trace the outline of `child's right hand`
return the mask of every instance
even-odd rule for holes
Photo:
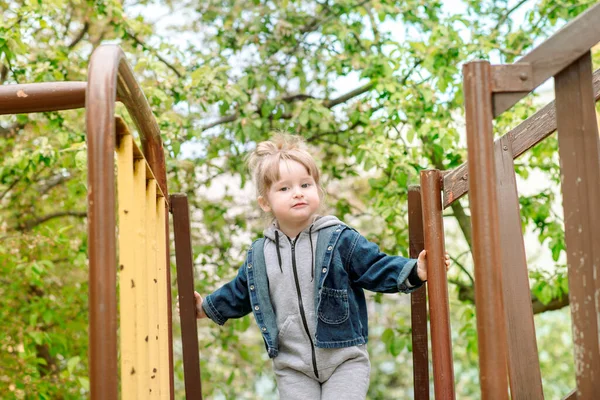
[[[195,292],[194,293],[196,308],[196,318],[199,319],[203,318],[207,318],[207,316],[203,309],[202,305],[203,303],[203,299],[202,297],[199,293]],[[176,307],[178,315],[179,313],[180,315],[179,297],[178,296]]]

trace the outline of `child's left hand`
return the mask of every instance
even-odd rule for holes
[[[419,255],[417,261],[417,273],[419,278],[423,281],[427,281],[427,257],[426,252],[424,249]],[[448,253],[445,253],[445,260],[446,270],[448,270],[450,266],[451,262]]]

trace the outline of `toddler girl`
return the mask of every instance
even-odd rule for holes
[[[246,259],[234,279],[203,299],[196,292],[197,318],[207,317],[221,325],[231,318],[239,318],[253,312],[269,355],[272,359],[280,397],[285,400],[300,399],[365,399],[369,384],[370,364],[366,346],[368,338],[368,323],[364,289],[382,293],[410,292],[420,287],[427,278],[426,254],[422,251],[418,260],[386,255],[374,244],[335,217],[317,215],[322,199],[319,169],[299,137],[279,134],[270,141],[260,142],[248,161],[257,187],[258,203],[264,212],[272,214],[274,220],[264,231],[264,237],[254,242],[248,251]]]

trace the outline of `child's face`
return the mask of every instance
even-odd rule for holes
[[[265,212],[272,212],[280,225],[297,227],[308,225],[319,208],[320,202],[319,192],[316,184],[313,178],[304,166],[298,162],[292,160],[280,161],[280,177],[279,181],[273,183],[269,189],[266,198],[261,196],[258,199],[259,204]]]

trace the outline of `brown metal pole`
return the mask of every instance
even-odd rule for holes
[[[115,124],[114,113],[116,94],[116,70],[119,60],[108,58],[98,50],[92,56],[88,69],[89,85],[86,94],[86,114],[88,157],[88,239],[90,243],[89,250],[89,344],[90,394],[92,400],[113,400],[118,398],[117,330],[116,279],[115,196],[114,161],[115,139]]]
[[[177,267],[177,280],[179,292],[180,315],[184,369],[184,380],[187,400],[197,399],[202,400],[202,395],[198,341],[196,311],[194,295],[194,277],[188,202],[187,197],[183,194],[172,194],[171,199],[171,206],[173,214],[173,220]]]
[[[43,111],[55,111],[82,108],[85,104],[85,95],[87,84],[86,82],[44,82],[42,83],[0,85],[0,115],[38,112]]]
[[[425,285],[411,294],[411,316],[412,338],[413,372],[413,387],[415,400],[429,400],[428,336],[427,327],[427,308],[426,285]],[[411,258],[417,258],[420,252],[424,249],[423,222],[420,187],[418,186],[410,186],[408,193],[409,244]]]
[[[472,231],[475,274],[475,292],[480,370],[480,380],[482,399],[507,399],[506,340],[503,305],[501,263],[498,210],[493,146],[491,74],[490,65],[486,60],[467,63],[463,67],[464,93],[468,154],[469,182],[469,193],[473,232]]]
[[[425,170],[420,173],[421,184],[422,206],[425,250],[427,251],[428,279],[428,289],[433,369],[435,399],[455,399],[452,347],[450,332],[449,308],[446,267],[445,258],[444,237],[441,196],[441,173],[437,170]]]
[[[591,70],[592,66],[590,51],[555,77],[555,82],[558,140],[561,163],[561,186],[562,186],[569,287],[569,297],[571,308],[577,390],[577,398],[582,399],[598,398],[600,391],[600,357],[598,325],[599,321],[600,267],[600,209],[597,202],[600,197],[600,147],[592,86]]]

